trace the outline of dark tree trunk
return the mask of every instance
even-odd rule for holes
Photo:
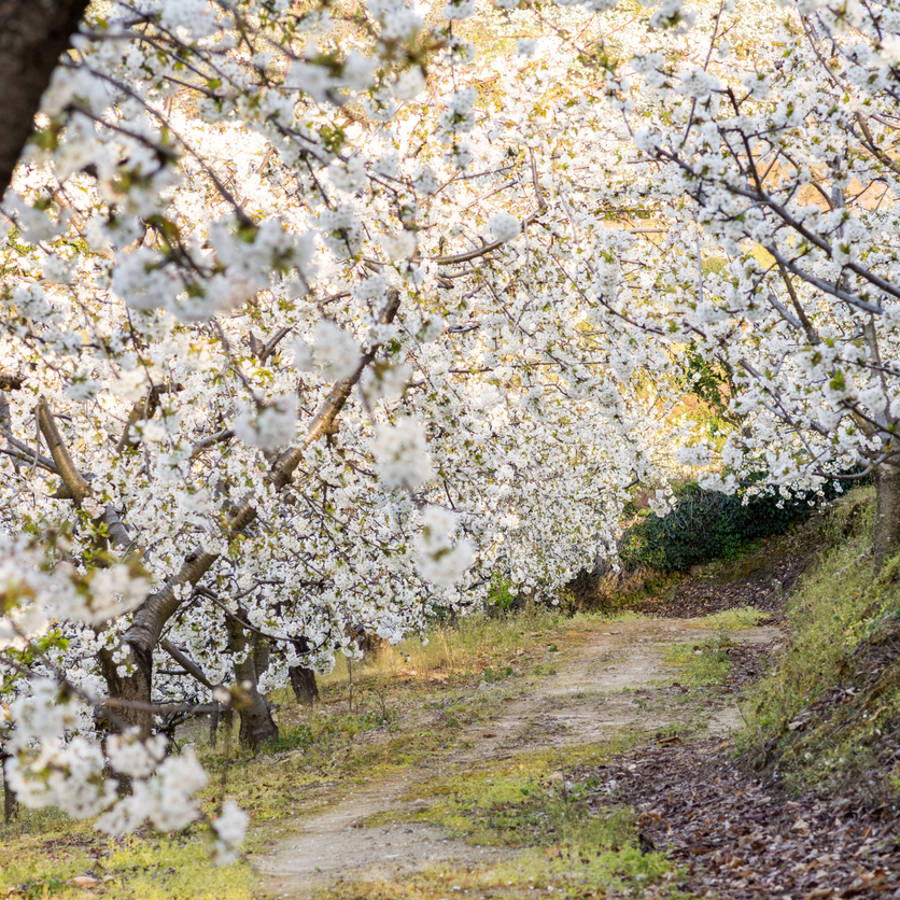
[[[279,735],[278,729],[272,718],[266,698],[255,689],[251,689],[247,700],[239,708],[240,723],[239,734],[239,739],[241,747],[255,752],[263,744],[277,740]]]
[[[26,141],[33,131],[33,120],[60,56],[68,47],[88,4],[88,0],[0,0],[0,81],[3,85],[4,95],[0,108],[0,196],[5,191]]]
[[[148,736],[153,730],[153,713],[148,707],[151,702],[153,655],[152,650],[147,650],[132,644],[127,644],[133,672],[121,676],[118,671],[119,662],[114,661],[112,653],[104,649],[97,655],[103,677],[106,682],[110,697],[118,701],[133,702],[139,705],[137,709],[126,706],[109,707],[103,716],[104,724],[109,731],[120,732],[131,726],[137,726],[142,736]]]
[[[269,650],[267,641],[257,635],[250,643],[241,624],[229,615],[227,622],[229,641],[229,649],[235,657],[234,671],[236,680],[241,688],[242,700],[236,705],[240,718],[239,739],[241,747],[255,751],[264,743],[277,740],[279,734],[277,726],[272,718],[268,702],[258,688],[258,680],[268,663]]]
[[[299,664],[288,668],[292,688],[298,704],[305,705],[311,705],[320,698],[314,671]],[[310,648],[306,638],[300,638],[294,642],[295,649],[302,654],[308,653]]]
[[[16,798],[6,779],[5,768],[5,763],[9,756],[4,750],[0,749],[0,778],[3,784],[4,814],[4,823],[8,825],[18,812],[18,803]]]
[[[270,660],[270,644],[269,640],[259,635],[254,635],[252,640],[254,669],[257,681],[268,668]]]
[[[873,553],[876,567],[880,568],[886,561],[900,551],[900,465],[883,463],[875,470],[876,510],[873,537]]]
[[[122,639],[122,645],[132,662],[133,674],[120,676],[111,650],[102,650],[98,655],[98,661],[111,699],[137,702],[146,706],[151,703],[153,652],[160,640],[165,624],[178,609],[180,602],[175,590],[178,585],[195,585],[218,558],[214,554],[192,553],[186,557],[178,574],[170,579],[158,590],[150,594],[134,614],[134,619]],[[113,730],[122,730],[115,725],[116,720],[125,725],[138,725],[143,735],[152,732],[153,714],[149,709],[111,709],[107,717]]]
[[[357,638],[357,644],[362,651],[366,660],[375,659],[384,651],[388,644],[386,640],[378,635],[370,632],[362,632]]]
[[[314,670],[298,665],[289,668],[289,674],[292,688],[298,704],[310,706],[320,698]]]
[[[210,714],[209,731],[209,742],[211,749],[215,750],[217,746],[218,733],[221,716],[221,704],[216,702],[213,710]]]

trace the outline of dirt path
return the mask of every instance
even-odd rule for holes
[[[699,643],[717,632],[699,627],[689,620],[663,619],[610,624],[607,631],[598,631],[588,642],[557,658],[556,673],[516,694],[511,692],[497,717],[464,729],[462,737],[465,750],[387,781],[362,787],[350,797],[301,822],[299,828],[253,861],[268,893],[278,897],[311,898],[317,890],[337,881],[414,870],[445,860],[472,865],[495,859],[505,851],[448,839],[439,827],[407,822],[368,828],[361,823],[378,813],[416,808],[415,786],[442,775],[527,750],[580,745],[606,740],[623,729],[651,732],[697,717],[697,708],[680,708],[674,703],[647,703],[648,690],[673,679],[673,670],[666,660],[666,647],[678,642]],[[735,728],[738,717],[733,703],[708,711],[708,734],[723,736]],[[727,632],[731,641],[746,645],[768,645],[781,635],[775,627],[756,627]],[[479,691],[509,691],[506,681],[498,685],[479,685]]]

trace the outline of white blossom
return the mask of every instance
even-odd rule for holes
[[[500,212],[491,217],[489,227],[494,238],[500,241],[507,242],[513,240],[521,234],[521,223],[516,217],[507,213]]]

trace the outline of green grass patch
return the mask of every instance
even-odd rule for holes
[[[721,685],[726,682],[730,669],[730,662],[727,652],[728,647],[733,646],[725,637],[717,635],[701,643],[693,644],[677,644],[668,646],[665,651],[666,661],[678,670],[677,680],[684,685],[697,686]]]
[[[578,828],[584,815],[584,801],[596,793],[600,783],[599,769],[614,755],[635,744],[641,736],[623,735],[608,742],[558,750],[545,750],[517,755],[503,762],[441,777],[414,789],[414,795],[407,798],[421,804],[414,812],[389,814],[390,821],[413,820],[441,826],[452,836],[463,838],[477,845],[528,846],[555,843],[568,838],[571,827]],[[595,774],[573,782],[573,771],[583,775],[589,769]]]
[[[750,606],[744,606],[724,610],[702,617],[691,620],[691,624],[699,627],[720,630],[732,630],[753,627],[770,618],[770,614]]]
[[[452,623],[435,625],[423,637],[411,637],[352,667],[354,690],[368,691],[388,683],[394,696],[398,682],[412,686],[420,692],[435,681],[463,684],[473,677],[480,677],[486,668],[501,669],[521,655],[540,653],[544,645],[557,641],[569,644],[577,642],[579,633],[588,634],[602,621],[613,621],[608,616],[586,613],[565,614],[557,608],[532,604],[521,610],[493,611],[460,616]],[[341,661],[330,674],[318,679],[325,701],[347,693],[350,676],[347,666]],[[624,613],[623,620],[640,618],[636,613]]]
[[[486,898],[563,897],[623,897],[642,898],[650,895],[661,900],[674,900],[688,897],[677,888],[681,876],[664,855],[657,852],[644,853],[633,842],[612,850],[596,843],[596,837],[585,831],[583,840],[546,848],[528,848],[503,861],[489,864],[442,864],[417,872],[407,873],[396,879],[379,879],[340,884],[316,893],[317,900],[447,900],[452,897]]]
[[[866,552],[870,546],[873,506],[871,490],[861,490],[846,497],[821,524],[820,545],[824,547],[815,566],[804,577],[790,598],[787,612],[791,641],[772,672],[752,689],[743,710],[748,729],[740,736],[740,746],[756,766],[771,768],[781,780],[798,789],[809,784],[853,787],[879,803],[900,797],[900,767],[893,756],[900,724],[900,666],[896,660],[900,637],[900,556],[876,572]]]
[[[200,900],[249,900],[252,895],[253,874],[245,863],[239,862],[227,867],[217,867],[211,864],[208,847],[201,839],[188,837],[145,839],[133,836],[122,840],[107,839],[80,826],[50,838],[34,836],[9,841],[4,833],[0,853],[0,895],[11,898],[55,898],[73,900],[101,892],[104,897],[167,900],[171,898],[196,898]]]
[[[677,897],[678,873],[663,853],[641,850],[635,818],[629,809],[605,804],[605,762],[639,740],[635,735],[624,735],[607,743],[518,755],[506,761],[438,779],[415,788],[416,807],[412,810],[393,810],[367,820],[367,826],[413,820],[438,825],[451,835],[473,844],[497,848],[495,859],[486,865],[448,863],[399,879],[370,880],[329,888],[320,895],[331,900],[398,898],[421,900],[450,896],[522,897],[536,891],[572,896],[642,896],[652,888],[658,897]]]

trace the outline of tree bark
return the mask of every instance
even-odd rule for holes
[[[292,688],[298,704],[309,706],[314,704],[319,698],[319,693],[314,670],[298,665],[289,668],[289,674]]]
[[[900,551],[900,465],[885,462],[879,465],[875,472],[876,508],[873,538],[873,552],[876,568],[880,568],[889,559]]]
[[[146,650],[132,645],[128,645],[131,674],[120,675],[118,669],[120,664],[114,660],[112,652],[104,649],[98,655],[102,676],[106,682],[110,697],[120,700],[136,702],[142,704],[144,708],[117,707],[107,711],[104,724],[109,731],[120,732],[129,727],[136,726],[142,736],[148,736],[153,730],[153,712],[145,707],[151,702],[151,694],[153,655],[152,649]]]
[[[311,705],[320,698],[314,671],[299,664],[288,668],[291,685],[297,702],[301,705]],[[306,638],[300,638],[292,642],[299,653],[304,654],[309,651],[309,644]]]
[[[267,698],[258,690],[258,680],[268,663],[268,643],[258,635],[250,642],[243,628],[237,620],[229,616],[227,622],[229,649],[235,656],[234,672],[236,681],[241,688],[242,699],[236,704],[240,718],[239,739],[241,747],[255,751],[264,743],[278,739],[279,731],[272,717]]]
[[[18,813],[18,803],[15,795],[7,782],[5,771],[5,763],[9,756],[4,749],[0,749],[0,779],[3,783],[4,813],[4,824],[9,825],[11,821]]]
[[[60,56],[68,47],[88,4],[88,0],[0,0],[0,82],[4,87],[4,97],[0,107],[0,197],[4,193],[26,142],[33,130],[33,120]]]
[[[221,716],[221,705],[217,701],[213,710],[210,716],[209,744],[211,749],[215,750],[217,746],[218,733]]]
[[[364,632],[357,637],[357,643],[364,655],[364,659],[368,661],[376,659],[385,649],[388,645],[387,641],[376,634],[369,632]]]

